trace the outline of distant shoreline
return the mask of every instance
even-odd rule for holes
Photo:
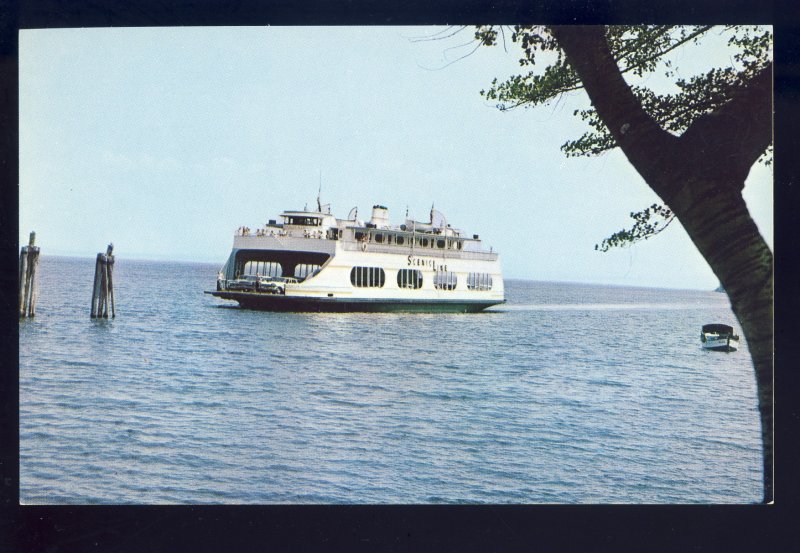
[[[704,292],[713,292],[717,290],[702,288],[694,288],[672,287],[640,285],[632,284],[598,283],[565,280],[560,281],[513,277],[514,278],[504,278],[505,282],[529,282],[545,284],[566,284],[600,288],[604,287],[657,290]],[[224,262],[167,259],[150,259],[138,257],[125,257],[124,260],[139,263],[168,263],[184,265],[203,265],[215,267],[221,266]],[[91,261],[95,260],[95,255],[88,256],[78,255],[52,254],[42,255],[42,258],[49,257],[64,259],[84,260]]]

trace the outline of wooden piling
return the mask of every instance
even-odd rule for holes
[[[96,260],[95,272],[91,306],[91,318],[97,318],[100,304],[99,292],[100,288],[101,271],[103,254],[98,252]]]
[[[22,318],[26,316],[27,308],[26,300],[28,283],[27,275],[28,253],[28,246],[23,246],[20,253],[19,272],[19,317]]]
[[[108,318],[107,282],[107,258],[105,255],[101,264],[100,292],[99,290],[100,297],[98,313],[98,317]]]
[[[19,269],[19,318],[35,317],[35,304],[38,290],[36,278],[36,271],[38,266],[39,254],[39,249],[35,244],[35,232],[30,232],[29,245],[21,247]]]
[[[113,284],[113,279],[114,255],[108,255],[108,259],[106,267],[107,273],[107,280],[108,296],[110,300],[111,312],[111,317],[114,318],[115,316],[115,306]]]
[[[109,312],[109,302],[111,305],[111,317],[115,318],[115,310],[113,294],[113,270],[114,256],[112,255],[113,249],[113,244],[109,244],[106,254],[98,253],[96,261],[94,283],[91,307],[91,318],[108,318]]]
[[[35,307],[38,290],[38,283],[36,277],[39,259],[39,247],[31,246],[28,253],[29,258],[28,263],[29,280],[30,284],[28,288],[28,316],[32,318],[35,316]]]

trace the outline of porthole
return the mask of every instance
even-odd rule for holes
[[[442,290],[455,290],[457,286],[457,276],[455,272],[447,271],[437,271],[434,276],[434,288]]]
[[[418,289],[422,287],[423,277],[421,270],[411,269],[400,269],[397,274],[397,283],[400,288]]]
[[[470,290],[483,291],[492,289],[492,278],[490,274],[484,273],[469,273],[467,280],[467,288]]]
[[[358,287],[383,287],[385,283],[385,273],[383,269],[378,267],[364,267],[359,266],[351,268],[350,279],[352,285]]]

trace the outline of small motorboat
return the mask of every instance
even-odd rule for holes
[[[713,351],[720,351],[729,352],[736,351],[738,347],[739,336],[734,334],[732,326],[717,323],[704,325],[701,332],[701,340],[703,348]]]

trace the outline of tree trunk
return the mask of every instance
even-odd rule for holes
[[[762,437],[764,502],[772,502],[773,496],[773,258],[750,215],[741,194],[747,171],[771,141],[771,67],[766,68],[736,97],[720,109],[692,125],[680,138],[669,135],[650,118],[625,82],[605,39],[603,27],[556,26],[551,29],[572,67],[578,74],[598,114],[634,168],[673,211],[725,289],[747,340],[755,371]],[[737,141],[724,140],[736,133]],[[710,146],[701,151],[699,145]]]
[[[756,380],[763,452],[763,472],[764,502],[772,502],[773,495],[773,257],[751,217],[741,194],[728,183],[716,186],[710,183],[691,182],[671,200],[669,205],[717,277],[730,298],[732,308],[743,330],[753,362]],[[708,158],[707,163],[714,165],[714,160]]]

